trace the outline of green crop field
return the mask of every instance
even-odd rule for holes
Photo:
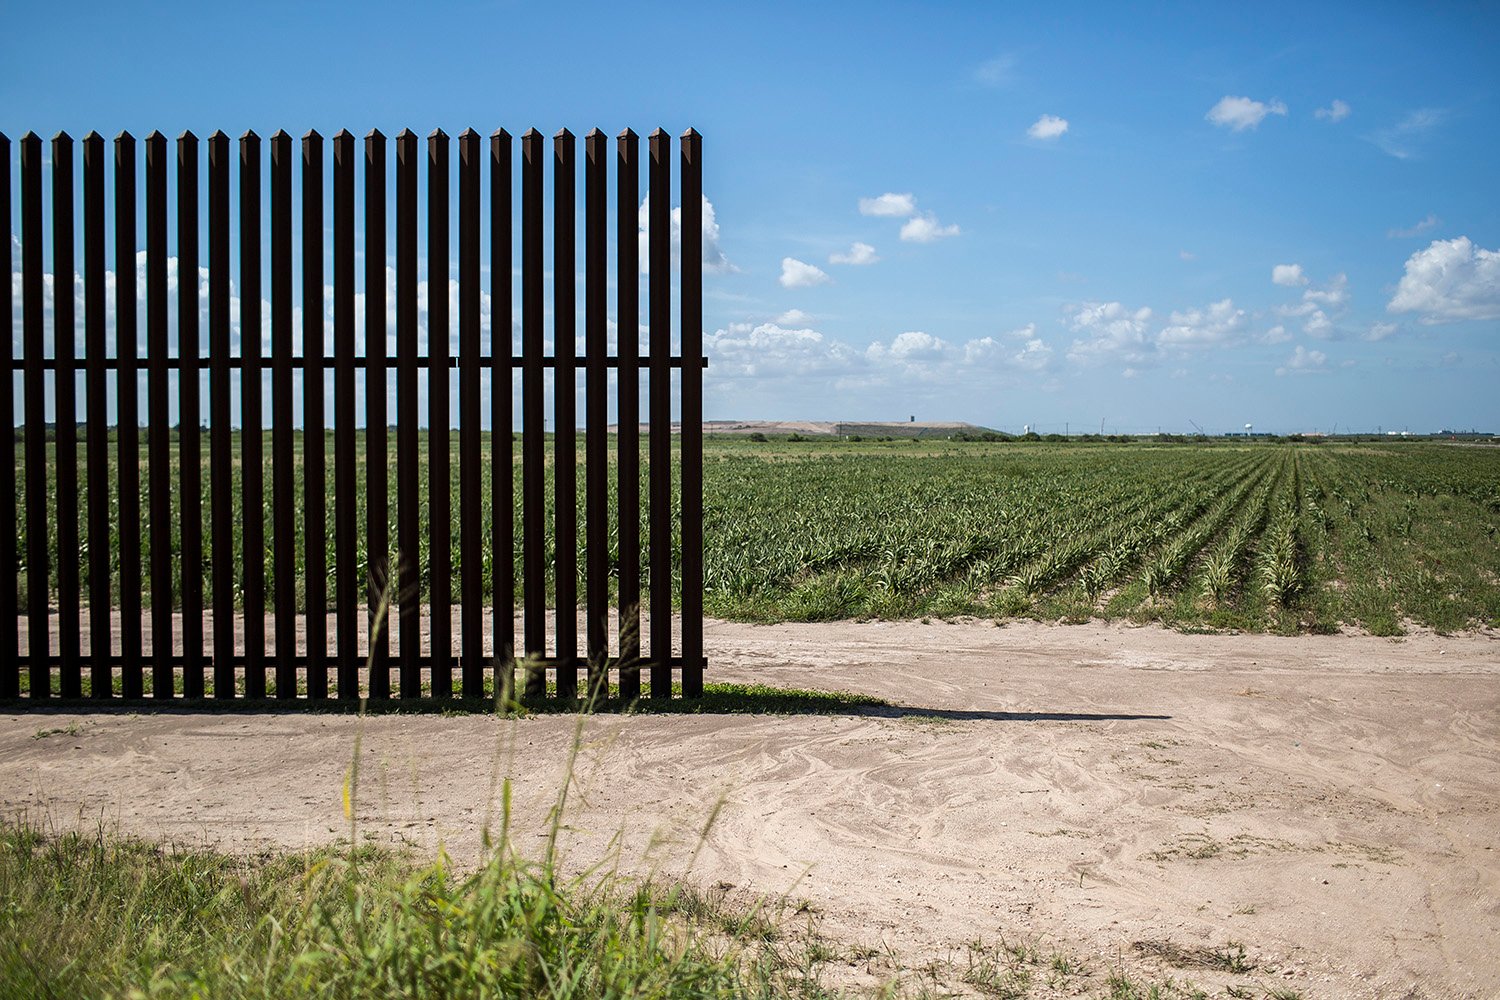
[[[1500,449],[1418,442],[1313,445],[1281,442],[1150,443],[895,441],[758,441],[719,437],[705,446],[705,604],[711,616],[758,621],[968,615],[1078,621],[1094,617],[1161,622],[1175,627],[1306,632],[1351,626],[1390,636],[1413,625],[1446,631],[1500,625]],[[583,492],[587,475],[579,442],[579,568],[586,565]],[[519,481],[514,507],[518,531],[509,566],[520,593]],[[358,500],[359,574],[365,574],[364,495]],[[489,538],[490,469],[484,469],[480,515]],[[118,580],[118,503],[112,495],[112,565]],[[239,467],[235,467],[235,562],[240,565]],[[479,555],[488,594],[496,563],[487,544]],[[453,594],[466,556],[455,524]],[[336,572],[331,501],[326,541],[330,575]],[[55,558],[77,558],[87,595],[87,553],[58,554],[53,540]],[[205,529],[205,594],[210,593],[211,533]],[[395,436],[391,435],[392,541],[394,545]],[[204,521],[211,497],[204,440]],[[428,500],[424,480],[420,514],[425,547]],[[617,531],[610,529],[612,579],[617,570]],[[86,526],[87,490],[79,497],[80,523]],[[301,457],[299,438],[297,489],[300,537]],[[458,506],[456,434],[452,500]],[[149,534],[143,532],[143,566],[149,565]],[[16,576],[24,607],[26,566]],[[17,529],[21,560],[26,552],[23,522]],[[22,450],[17,446],[17,478],[24,484]],[[332,440],[329,436],[328,489],[332,494]],[[268,596],[275,579],[266,553]],[[426,548],[417,553],[426,585]],[[267,504],[267,542],[275,536]],[[519,480],[519,444],[512,449]],[[358,461],[363,484],[363,440]]]

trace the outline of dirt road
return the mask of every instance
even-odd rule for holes
[[[875,693],[900,708],[823,716],[643,716],[588,719],[566,811],[563,846],[578,868],[617,848],[621,869],[681,876],[741,896],[785,892],[809,903],[823,933],[852,956],[851,981],[873,981],[890,972],[867,958],[884,949],[910,970],[933,960],[961,965],[966,941],[1025,941],[1080,957],[1094,972],[1076,988],[1101,990],[1107,971],[1194,980],[1208,989],[1285,987],[1309,997],[1495,997],[1500,975],[1500,641],[1496,636],[1190,636],[1152,628],[932,622],[758,626],[710,623],[711,678]],[[514,779],[518,847],[540,846],[576,727],[572,718],[200,714],[0,715],[0,808],[61,826],[102,821],[128,832],[237,849],[322,844],[348,834],[339,792],[360,734],[359,834],[405,839],[427,854],[441,842],[459,860],[477,857],[482,826],[498,821],[497,780]],[[1250,973],[1181,967],[1242,941]]]

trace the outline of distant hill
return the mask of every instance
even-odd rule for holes
[[[703,427],[705,434],[742,434],[761,433],[768,436],[798,434],[805,436],[839,437],[855,435],[867,437],[879,437],[883,436],[908,438],[945,437],[960,433],[979,434],[985,433],[989,429],[965,422],[886,422],[762,421],[746,420],[742,421],[705,421]]]

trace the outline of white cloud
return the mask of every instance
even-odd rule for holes
[[[1002,54],[983,63],[974,70],[974,79],[985,86],[998,87],[1010,82],[1017,61],[1012,55]]]
[[[702,202],[701,232],[702,236],[702,263],[705,272],[714,274],[735,272],[737,268],[730,262],[720,247],[720,230],[713,204],[704,196]],[[642,273],[649,273],[649,193],[641,203],[638,213],[639,237],[639,265]],[[682,210],[679,205],[671,210],[671,249],[674,267],[679,265],[681,252]]]
[[[1327,108],[1317,108],[1314,113],[1316,118],[1332,122],[1338,122],[1348,117],[1352,110],[1348,103],[1340,99],[1334,99]]]
[[[1264,343],[1272,345],[1286,342],[1292,339],[1291,334],[1287,332],[1283,325],[1278,324],[1267,330],[1261,339]]]
[[[1307,335],[1320,339],[1330,339],[1336,334],[1332,322],[1321,309],[1314,309],[1304,322],[1303,329]]]
[[[773,320],[775,324],[783,326],[794,326],[798,324],[804,324],[812,318],[800,309],[793,308],[782,313]]]
[[[859,266],[872,265],[880,260],[873,246],[862,242],[854,242],[847,252],[836,252],[830,255],[829,259],[830,263]]]
[[[1323,307],[1334,309],[1342,308],[1349,300],[1348,281],[1347,274],[1339,273],[1321,288],[1310,288],[1303,292],[1304,301],[1317,304]]]
[[[1228,344],[1238,340],[1247,323],[1245,310],[1235,308],[1231,299],[1227,298],[1211,304],[1205,309],[1191,309],[1171,314],[1169,323],[1158,333],[1157,342],[1163,346],[1180,347],[1191,347]]]
[[[895,193],[887,192],[876,197],[859,199],[859,211],[863,216],[904,217],[912,215],[915,211],[915,201],[912,193]]]
[[[1450,240],[1432,242],[1429,247],[1412,254],[1405,264],[1405,272],[1387,308],[1391,313],[1416,313],[1423,324],[1430,324],[1467,320],[1486,320],[1500,318],[1500,251],[1486,250],[1476,246],[1465,236]]]
[[[1441,224],[1441,219],[1430,212],[1426,217],[1409,227],[1403,228],[1392,228],[1387,231],[1387,238],[1409,238],[1417,236]]]
[[[928,214],[912,217],[901,227],[900,238],[904,241],[923,243],[929,243],[944,238],[958,235],[960,231],[958,224],[941,225],[933,214]]]
[[[1291,374],[1307,374],[1326,371],[1327,356],[1323,352],[1315,350],[1309,350],[1301,345],[1297,345],[1293,353],[1284,364],[1276,369],[1276,374],[1280,376]]]
[[[1248,97],[1226,95],[1207,112],[1204,118],[1214,124],[1237,132],[1255,128],[1270,114],[1285,116],[1289,111],[1283,102],[1274,99],[1269,102],[1256,101]]]
[[[1044,114],[1028,128],[1027,133],[1031,138],[1041,140],[1055,140],[1067,132],[1069,127],[1068,120],[1050,114]]]
[[[1197,254],[1186,250],[1181,250],[1178,255],[1180,259],[1186,262],[1197,260]]]
[[[1420,151],[1422,141],[1428,133],[1446,119],[1448,113],[1442,109],[1425,108],[1410,112],[1397,124],[1375,132],[1370,138],[1377,146],[1389,155],[1399,159],[1408,159],[1417,156]]]
[[[902,361],[934,361],[942,359],[949,350],[948,342],[922,331],[907,331],[896,336],[887,348],[879,342],[872,343],[867,355],[873,357],[879,357],[883,354]]]
[[[810,287],[826,283],[831,280],[828,275],[816,266],[787,256],[782,262],[782,272],[779,279],[781,286],[790,288]]]
[[[1155,345],[1146,337],[1146,330],[1153,313],[1149,308],[1129,309],[1118,302],[1090,302],[1069,307],[1071,329],[1086,336],[1074,340],[1067,353],[1067,359],[1080,365],[1123,362],[1139,363],[1154,355]]]
[[[1305,275],[1300,264],[1276,264],[1272,270],[1272,280],[1274,284],[1289,287],[1297,287],[1307,285],[1309,280]]]
[[[840,342],[828,340],[818,331],[806,328],[790,329],[775,323],[757,324],[734,324],[705,336],[705,353],[712,358],[712,371],[716,378],[752,377],[772,375],[813,375],[842,374],[862,365],[862,358],[858,351]]]
[[[1374,342],[1378,342],[1386,339],[1398,332],[1400,326],[1395,323],[1388,323],[1376,322],[1370,326],[1363,339]]]

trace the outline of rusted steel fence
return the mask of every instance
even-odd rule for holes
[[[394,220],[389,219],[387,137],[336,134],[328,172],[322,135],[274,136],[206,139],[206,198],[200,197],[200,140],[146,136],[142,158],[132,135],[81,140],[81,179],[69,135],[50,140],[50,166],[36,134],[19,139],[19,234],[13,234],[11,141],[0,135],[0,253],[14,274],[13,245],[20,246],[20,356],[16,358],[12,283],[0,284],[1,411],[20,415],[0,477],[0,547],[0,698],[482,698],[513,691],[568,696],[587,690],[635,699],[645,671],[653,698],[702,693],[702,138],[691,129],[680,138],[680,248],[673,249],[672,138],[659,129],[647,139],[648,326],[640,325],[640,140],[628,129],[615,140],[614,316],[610,316],[609,141],[597,128],[584,138],[582,219],[573,134],[521,136],[518,186],[510,133],[458,136],[457,205],[450,196],[450,137],[403,132],[394,139]],[[583,387],[583,511],[578,508],[577,391]],[[387,237],[394,222],[394,331],[388,329]],[[138,351],[137,267],[144,260],[145,355]],[[647,383],[647,463],[641,468],[641,378]],[[680,438],[672,435],[673,371],[680,371]],[[679,354],[672,354],[674,256],[677,260]],[[144,161],[144,248],[141,253],[137,165]],[[518,369],[521,423],[512,427],[513,371]],[[544,188],[552,186],[549,262]],[[453,276],[449,242],[456,217],[457,273]],[[575,287],[581,227],[583,289]],[[584,352],[577,357],[577,315],[582,315]],[[424,282],[428,337],[420,338]]]

